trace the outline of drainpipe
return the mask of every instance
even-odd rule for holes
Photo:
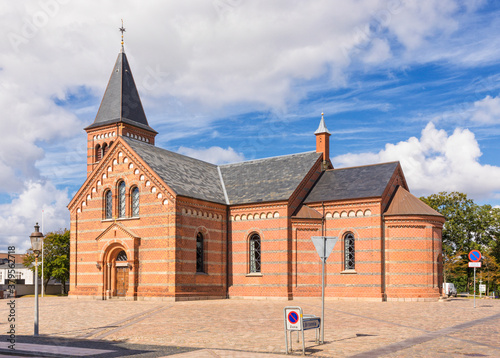
[[[382,275],[381,279],[382,291],[382,298],[383,302],[387,302],[386,283],[386,270],[385,239],[385,228],[386,224],[385,219],[385,217],[382,213],[382,217],[381,222],[382,226],[381,231],[382,231],[381,244],[381,263]]]
[[[226,298],[229,298],[229,269],[230,265],[229,264],[229,207],[227,207],[226,210]]]

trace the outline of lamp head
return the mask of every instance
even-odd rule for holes
[[[43,241],[44,237],[43,233],[39,232],[39,226],[37,222],[35,226],[34,225],[35,230],[30,236],[31,243],[33,251],[37,258],[42,248]]]

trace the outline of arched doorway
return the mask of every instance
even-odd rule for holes
[[[129,286],[129,275],[130,267],[127,254],[124,248],[120,244],[109,248],[105,256],[105,266],[106,270],[104,274],[104,285],[106,298],[119,297],[126,297]]]

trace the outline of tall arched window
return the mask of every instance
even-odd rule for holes
[[[95,154],[96,162],[100,161],[102,158],[102,152],[100,144],[98,144],[95,148]]]
[[[121,181],[118,186],[118,217],[122,218],[126,216],[126,186],[124,181]]]
[[[104,207],[105,215],[105,219],[112,219],[112,207],[113,209],[112,200],[112,194],[111,190],[107,190],[105,193],[105,200]]]
[[[347,233],[344,237],[344,270],[354,270],[355,268],[355,239],[353,234],[351,233]]]
[[[134,217],[138,217],[139,215],[139,189],[138,187],[134,187],[131,191],[131,216]]]
[[[106,154],[109,148],[107,144],[108,143],[104,143],[102,146],[102,156],[103,158]]]
[[[196,272],[205,272],[204,269],[204,240],[203,235],[200,231],[197,235],[196,242]]]
[[[253,234],[250,239],[249,244],[249,253],[250,269],[250,273],[260,273],[261,271],[261,240],[259,235],[257,234]]]

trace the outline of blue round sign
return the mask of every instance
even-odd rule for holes
[[[291,311],[288,315],[288,321],[292,324],[296,324],[298,322],[299,318],[298,313],[294,311]]]
[[[481,257],[482,257],[481,253],[477,250],[471,250],[469,254],[469,260],[475,262],[480,261]]]

